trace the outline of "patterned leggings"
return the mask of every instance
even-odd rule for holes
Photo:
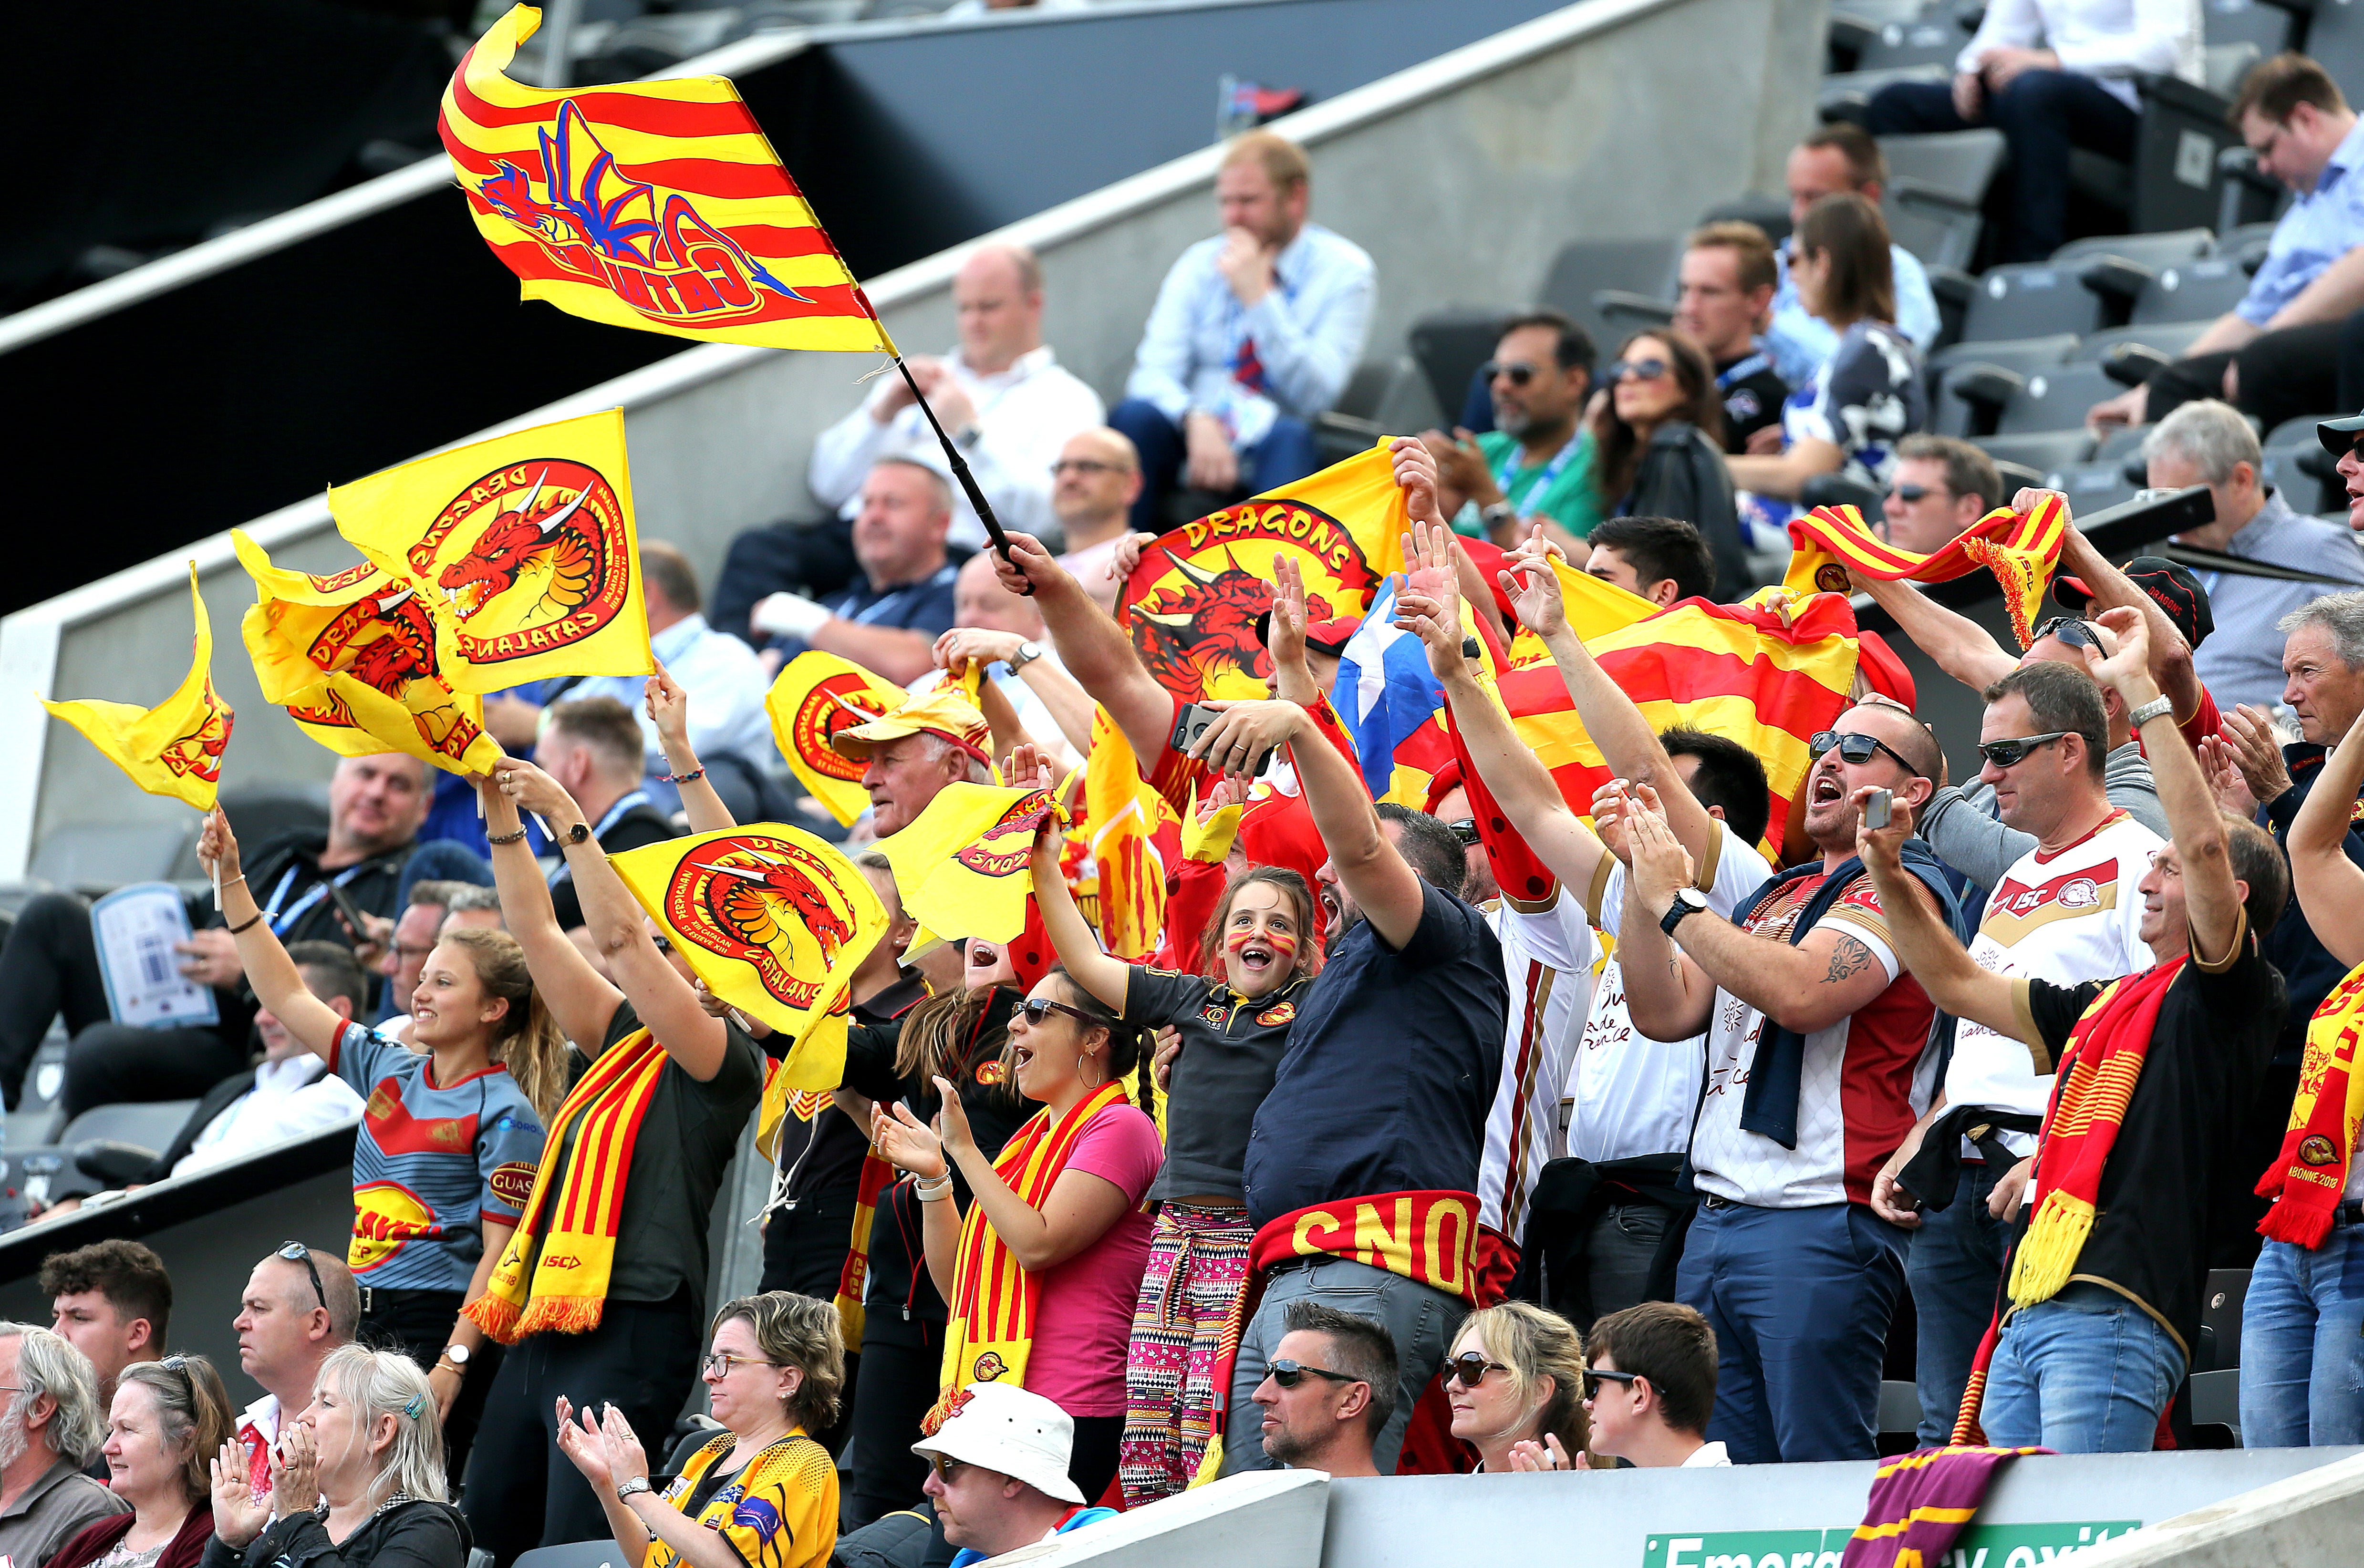
[[[1242,1208],[1194,1207],[1165,1202],[1159,1210],[1132,1333],[1126,1370],[1128,1413],[1121,1445],[1120,1478],[1128,1509],[1183,1491],[1194,1480],[1214,1429],[1217,1371],[1240,1332],[1240,1309],[1249,1276],[1249,1252],[1253,1231]]]

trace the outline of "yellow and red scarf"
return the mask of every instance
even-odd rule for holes
[[[2093,1222],[2102,1176],[2141,1072],[2165,995],[2189,958],[2182,955],[2143,973],[2121,978],[2104,988],[2079,1019],[2059,1062],[2054,1095],[2039,1135],[2035,1166],[2031,1182],[2031,1218],[2013,1257],[2008,1294],[2015,1308],[2048,1300],[2067,1284]]]
[[[1020,1264],[987,1218],[983,1203],[973,1200],[962,1223],[942,1376],[942,1396],[923,1423],[923,1432],[931,1436],[952,1412],[951,1399],[971,1383],[1006,1381],[1012,1386],[1024,1386],[1040,1295],[1039,1279]],[[1095,1089],[1054,1125],[1048,1106],[1038,1112],[1013,1135],[995,1162],[995,1171],[1022,1202],[1039,1210],[1045,1202],[1085,1129],[1104,1109],[1130,1103],[1122,1080],[1112,1080]]]
[[[1823,506],[1789,523],[1794,551],[1783,586],[1801,598],[1815,591],[1846,591],[1848,573],[1882,579],[1931,583],[1948,581],[1986,568],[2000,583],[2015,635],[2024,648],[2032,640],[2033,617],[2050,583],[2065,535],[2066,513],[2058,495],[2048,495],[2024,515],[1999,506],[1939,550],[1926,555],[1891,546],[1873,536],[1855,506]]]
[[[2309,1024],[2301,1078],[2282,1149],[2256,1188],[2258,1195],[2277,1199],[2258,1228],[2267,1239],[2317,1249],[2328,1233],[2347,1184],[2360,1123],[2364,1125],[2364,1076],[2354,1072],[2358,1039],[2364,1036],[2364,965],[2358,965],[2317,1007]]]
[[[610,1278],[634,1143],[669,1058],[644,1027],[618,1041],[591,1064],[552,1118],[530,1195],[483,1294],[463,1311],[495,1340],[507,1345],[541,1331],[585,1332],[600,1325]],[[564,1156],[568,1128],[578,1127],[572,1160]]]

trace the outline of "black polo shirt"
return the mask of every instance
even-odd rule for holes
[[[824,1104],[809,1122],[790,1114],[783,1119],[776,1151],[776,1164],[792,1173],[785,1195],[798,1200],[834,1191],[853,1194],[869,1144],[867,1129],[832,1105]],[[913,973],[850,1009],[847,1084],[861,1092],[862,1085],[853,1082],[855,1055],[869,1058],[882,1052],[890,1062],[899,1041],[902,1016],[928,995],[925,982]],[[776,1032],[762,1042],[769,1054],[783,1056],[787,1040]]]
[[[1785,400],[1791,390],[1775,371],[1770,357],[1753,349],[1748,354],[1716,365],[1720,396],[1723,408],[1723,450],[1735,455],[1745,452],[1748,438],[1757,430],[1779,424]]]
[[[1478,911],[1459,898],[1422,883],[1423,908],[1419,925],[1402,950],[1391,950],[1366,920],[1347,931],[1300,1003],[1273,1086],[1256,1113],[1244,1162],[1244,1188],[1250,1221],[1257,1226],[1311,1205],[1399,1191],[1475,1191],[1489,1113],[1499,1080],[1510,1000],[1500,943]]]
[[[1222,981],[1144,966],[1132,969],[1123,1015],[1131,1024],[1176,1027],[1182,1040],[1168,1091],[1166,1159],[1148,1195],[1154,1201],[1199,1195],[1243,1199],[1243,1166],[1254,1116],[1271,1088],[1298,1013],[1313,981],[1302,976],[1259,998],[1248,999]]]

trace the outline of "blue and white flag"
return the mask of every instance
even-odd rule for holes
[[[1430,670],[1426,648],[1418,636],[1393,624],[1400,577],[1390,574],[1342,652],[1333,703],[1356,750],[1366,784],[1375,800],[1388,798],[1393,786],[1399,747],[1428,725],[1444,703],[1443,688]]]

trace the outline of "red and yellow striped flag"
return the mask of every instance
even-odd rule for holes
[[[732,84],[719,76],[559,91],[525,88],[504,74],[518,49],[540,26],[541,11],[520,4],[497,21],[463,58],[443,96],[438,127],[479,230],[522,283],[522,293],[588,319],[697,339],[770,347],[895,353],[892,340]]]
[[[2001,584],[2016,636],[2024,648],[2032,641],[2033,617],[2055,572],[2065,531],[2066,511],[2061,496],[2047,493],[2035,507],[2024,514],[1998,507],[1938,551],[1925,555],[1891,547],[1873,536],[1855,506],[1820,507],[1789,524],[1794,553],[1783,584],[1800,598],[1815,592],[1846,592],[1848,571],[1883,579],[1932,583],[1948,581],[1981,569],[1990,570]]]
[[[1084,772],[1085,828],[1097,873],[1098,913],[1101,933],[1111,953],[1127,961],[1147,958],[1158,950],[1166,905],[1166,869],[1155,841],[1162,824],[1174,817],[1159,792],[1142,778],[1133,752],[1103,707],[1094,709],[1092,748]]]

